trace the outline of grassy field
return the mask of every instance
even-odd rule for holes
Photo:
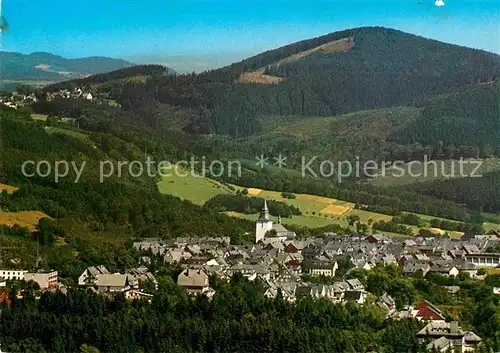
[[[377,186],[404,185],[417,182],[422,182],[440,179],[444,179],[448,175],[454,175],[454,177],[462,177],[460,167],[459,161],[446,160],[444,161],[436,161],[437,169],[433,162],[423,163],[415,163],[411,165],[407,164],[399,168],[404,169],[404,172],[391,167],[388,168],[384,171],[380,171],[378,176],[370,181],[370,183]],[[490,159],[475,160],[473,159],[465,160],[463,164],[463,172],[466,176],[472,173],[479,175],[498,170],[500,170],[500,158],[488,158]],[[478,161],[482,164],[477,171],[475,171]]]
[[[392,221],[392,216],[356,209],[354,203],[330,198],[306,194],[296,194],[294,199],[284,198],[281,192],[251,188],[247,188],[249,197],[257,197],[282,202],[297,207],[301,210],[302,215],[284,219],[283,224],[303,226],[311,228],[322,227],[333,224],[338,224],[345,228],[349,227],[348,217],[352,215],[359,216],[361,223],[368,224],[381,221]],[[172,171],[170,177],[165,177],[158,185],[160,192],[188,200],[198,205],[202,205],[211,198],[219,194],[234,194],[236,189],[242,191],[244,187],[232,185],[233,190],[211,179],[192,176],[189,172],[187,176],[180,176],[185,172],[180,169],[180,173]],[[254,220],[258,218],[258,214],[243,214],[235,212],[226,212],[231,216]],[[426,215],[418,215],[427,223],[424,228],[430,229],[430,220],[437,217]],[[500,229],[500,225],[492,222],[484,225],[486,230]],[[462,235],[458,232],[448,232],[451,237],[458,237]],[[416,235],[420,228],[410,226]],[[445,233],[435,228],[434,233]],[[380,232],[389,235],[395,235],[387,232]]]
[[[0,212],[0,225],[5,225],[11,227],[17,224],[22,227],[27,227],[30,231],[34,231],[39,222],[40,219],[45,218],[51,218],[43,212],[35,211],[8,212]]]
[[[333,224],[339,224],[334,219],[317,216],[316,217],[310,216],[306,216],[303,215],[299,216],[294,216],[290,218],[282,218],[282,223],[285,225],[294,225],[306,227],[311,228],[315,228],[327,226]],[[260,214],[244,214],[236,212],[227,212],[225,213],[231,216],[246,219],[252,221],[256,221]],[[279,221],[277,217],[270,217],[275,222]]]
[[[50,134],[55,133],[59,133],[68,135],[77,138],[85,140],[88,140],[89,135],[85,132],[81,131],[76,131],[74,130],[57,127],[45,127],[45,131]]]
[[[49,115],[41,114],[31,114],[31,118],[34,120],[42,121],[46,121],[48,116]]]
[[[188,173],[181,170],[177,173],[173,170],[170,172],[171,176],[163,178],[163,180],[159,182],[158,186],[161,193],[169,194],[180,198],[188,200],[198,205],[202,205],[211,198],[219,194],[228,194],[231,192],[216,181],[206,178],[200,177],[196,177]],[[189,174],[186,176],[180,176],[185,173]]]

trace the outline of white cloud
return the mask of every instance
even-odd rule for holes
[[[436,0],[435,3],[436,6],[441,7],[445,5],[445,2],[442,0]]]

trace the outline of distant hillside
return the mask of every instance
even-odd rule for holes
[[[210,148],[224,154],[229,151],[245,156],[271,151],[287,153],[290,163],[296,162],[291,158],[305,153],[336,159],[350,159],[360,156],[364,159],[405,160],[421,159],[424,154],[443,159],[451,159],[461,156],[470,157],[500,155],[499,124],[500,107],[498,103],[500,68],[500,55],[444,43],[383,27],[364,27],[342,31],[295,43],[263,53],[224,68],[199,74],[168,75],[169,69],[152,65],[139,66],[62,83],[58,87],[75,84],[95,85],[102,92],[106,92],[137,119],[152,127],[175,126],[190,134],[228,135],[238,140],[236,144],[224,140],[219,144],[207,142]]]
[[[0,52],[0,59],[3,65],[2,72],[2,76],[4,80],[26,81],[28,80],[39,81],[61,81],[93,74],[102,73],[132,66],[134,65],[126,60],[115,59],[104,57],[93,57],[73,59],[67,59],[57,55],[43,52],[38,52],[27,55],[13,52]]]
[[[200,125],[208,133],[219,133],[240,137],[262,132],[262,125],[259,121],[264,116],[334,116],[360,110],[415,104],[424,98],[475,84],[493,81],[500,76],[500,56],[487,52],[444,43],[391,29],[376,27],[364,27],[337,32],[320,37],[291,44],[281,48],[263,53],[221,69],[200,74],[161,78],[149,83],[142,91],[135,86],[124,90],[123,100],[145,102],[136,98],[147,94],[153,99],[167,104],[197,109],[201,115],[192,125],[194,131],[200,131]]]
[[[98,74],[91,75],[83,78],[79,78],[67,81],[60,82],[46,86],[45,91],[53,91],[61,89],[66,89],[81,86],[104,85],[108,86],[112,84],[116,84],[120,83],[123,84],[129,80],[140,81],[147,77],[160,75],[159,76],[175,74],[174,70],[161,65],[137,65],[129,67]]]
[[[489,173],[481,174],[477,173],[479,177],[456,178],[445,180],[438,180],[422,183],[415,183],[407,187],[408,191],[422,194],[454,202],[460,204],[465,204],[468,208],[476,211],[500,213],[500,171],[494,171]]]
[[[359,111],[332,117],[274,116],[263,117],[258,121],[265,132],[236,140],[233,150],[238,151],[243,155],[277,154],[284,153],[288,156],[288,162],[300,165],[301,156],[318,156],[332,160],[354,160],[357,156],[363,160],[393,161],[398,160],[423,160],[424,155],[436,159],[456,159],[462,156],[469,158],[486,158],[492,156],[500,156],[500,138],[498,134],[500,130],[500,105],[498,99],[500,95],[500,83],[469,86],[468,87],[427,99],[411,107],[403,106]]]

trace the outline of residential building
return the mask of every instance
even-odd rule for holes
[[[450,276],[454,277],[458,275],[459,271],[456,267],[449,264],[444,264],[446,265],[437,265],[431,266],[429,270],[428,269],[428,273],[434,273],[439,274],[445,276]]]
[[[443,352],[447,349],[452,348],[454,352],[474,352],[481,343],[481,338],[471,331],[463,331],[456,320],[451,322],[430,322],[416,334],[417,339],[422,343],[429,341],[431,342],[427,346],[428,350],[436,349],[441,352]]]
[[[25,276],[25,281],[33,281],[37,283],[40,287],[40,289],[44,289],[53,288],[57,286],[58,275],[58,271],[53,271],[45,272],[41,271],[43,272],[30,273],[26,273]]]
[[[337,261],[322,261],[316,260],[305,264],[306,270],[309,275],[314,276],[321,276],[334,277],[337,269],[338,269],[338,265]]]
[[[177,281],[178,285],[186,290],[191,294],[202,294],[209,290],[209,280],[208,276],[204,271],[200,269],[197,270],[193,269],[186,269],[179,274]]]
[[[5,269],[1,269],[0,272],[0,277],[2,277],[6,280],[24,280],[25,276],[28,271],[24,270]]]
[[[100,265],[101,266],[93,266],[86,269],[79,277],[78,281],[78,285],[92,285],[96,284],[97,279],[98,275],[106,274],[110,274],[110,272],[104,266]]]
[[[134,300],[145,300],[151,303],[153,296],[154,295],[137,290],[130,290],[125,292],[125,296],[127,299]]]
[[[465,254],[465,257],[466,261],[471,263],[475,265],[479,268],[492,268],[496,267],[500,265],[500,253],[475,253],[473,254]]]
[[[102,293],[111,292],[123,292],[131,288],[131,280],[128,275],[118,274],[98,274],[96,280],[95,286],[97,287],[98,292]]]
[[[365,293],[362,291],[357,290],[353,291],[346,291],[344,294],[344,301],[351,301],[361,305],[364,303],[365,299]]]
[[[395,301],[391,296],[386,293],[384,293],[379,299],[377,302],[377,305],[386,311],[388,316],[392,314],[396,311],[396,305]]]

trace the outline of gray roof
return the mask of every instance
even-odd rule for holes
[[[179,286],[188,287],[208,287],[209,283],[208,275],[204,271],[200,270],[189,269],[185,269],[178,277],[177,282]]]
[[[102,265],[98,265],[100,266],[94,266],[87,268],[87,270],[92,276],[96,277],[101,274],[110,274],[110,272]]]
[[[419,271],[423,271],[423,272],[427,271],[430,267],[428,263],[414,262],[406,262],[404,266],[404,268],[403,272],[406,273],[413,273]]]
[[[417,336],[429,336],[440,337],[444,336],[451,337],[463,337],[465,334],[463,330],[459,327],[457,322],[448,323],[450,322],[431,321],[423,328],[417,333]]]
[[[364,288],[363,284],[358,280],[360,279],[355,278],[354,279],[350,279],[346,280],[351,289],[356,290]]]
[[[283,233],[290,232],[280,223],[273,223],[273,229],[276,230],[277,233]]]
[[[473,332],[472,331],[468,331],[466,332],[464,337],[466,342],[470,343],[471,342],[480,342],[483,340]]]
[[[333,285],[335,291],[338,292],[344,292],[350,289],[350,287],[348,283],[346,282],[335,282]]]
[[[434,348],[440,350],[441,350],[450,346],[450,344],[451,346],[453,341],[450,340],[445,337],[441,337],[437,339],[428,344],[426,348],[428,349],[426,350],[431,350]]]
[[[127,275],[117,274],[99,274],[97,277],[97,286],[102,287],[125,287],[127,283]]]

